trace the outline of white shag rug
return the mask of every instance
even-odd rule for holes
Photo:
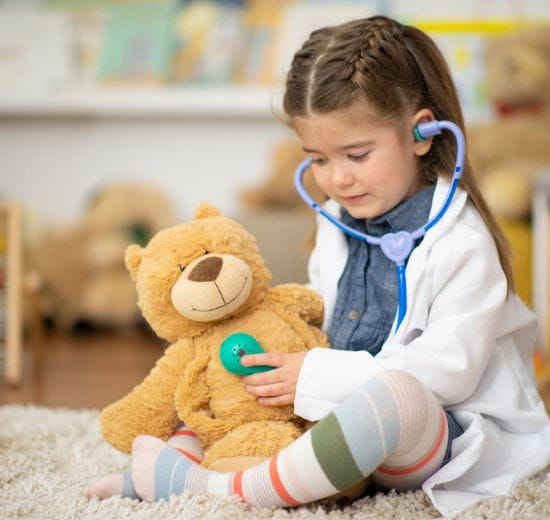
[[[168,502],[148,503],[113,497],[104,501],[90,500],[85,497],[86,486],[98,477],[111,472],[126,470],[129,466],[129,457],[114,450],[100,436],[97,410],[75,410],[46,408],[37,406],[6,405],[0,407],[0,519],[97,519],[114,520],[126,518],[163,520],[168,519],[230,519],[234,520],[271,519],[299,520],[330,519],[334,520],[373,519],[417,520],[441,518],[423,492],[379,494],[371,498],[364,498],[342,509],[336,507],[328,508],[319,503],[290,510],[275,508],[249,508],[234,498],[224,499],[199,494],[174,497]],[[549,520],[550,516],[550,473],[545,472],[518,485],[511,496],[482,500],[455,518],[462,520],[479,519]]]

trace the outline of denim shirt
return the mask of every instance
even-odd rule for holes
[[[347,263],[338,283],[338,291],[333,318],[329,333],[332,348],[353,351],[365,350],[374,356],[378,353],[389,334],[397,310],[398,296],[398,284],[395,264],[384,255],[380,247],[367,244],[365,241],[346,235],[349,249]],[[411,232],[419,228],[428,221],[435,185],[431,185],[412,196],[381,216],[367,222],[363,219],[355,219],[346,210],[342,209],[342,221],[349,226],[361,232],[376,236],[381,236],[389,232],[404,230]],[[415,244],[420,244],[421,238]]]

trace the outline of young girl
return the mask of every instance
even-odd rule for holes
[[[467,160],[459,187],[444,217],[417,243],[407,263],[407,312],[400,326],[396,326],[398,287],[394,264],[377,247],[347,236],[327,220],[320,220],[310,264],[310,283],[325,297],[325,326],[333,347],[296,354],[269,353],[242,358],[245,365],[273,365],[277,369],[243,378],[246,389],[267,407],[293,403],[297,414],[317,424],[282,452],[259,465],[236,473],[216,473],[200,467],[192,459],[154,437],[140,436],[133,442],[132,475],[111,477],[90,490],[101,497],[116,493],[137,494],[145,500],[158,500],[183,491],[206,491],[223,496],[238,494],[250,505],[297,505],[332,495],[370,476],[382,487],[401,489],[423,489],[442,514],[452,516],[480,498],[505,494],[517,483],[550,463],[550,423],[534,382],[531,359],[536,327],[534,316],[514,294],[507,244],[479,191]],[[435,119],[452,121],[463,129],[463,118],[447,65],[432,40],[420,31],[380,15],[314,31],[294,57],[288,76],[283,108],[311,158],[314,178],[329,198],[325,208],[352,228],[374,235],[418,229],[438,211],[448,191],[455,155],[454,137],[448,133],[424,140],[413,137],[415,126]],[[186,449],[196,455],[201,451],[192,437],[178,436],[190,441]]]

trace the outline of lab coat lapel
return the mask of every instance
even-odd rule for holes
[[[409,329],[408,324],[412,314],[411,311],[413,303],[419,299],[418,288],[419,284],[425,272],[427,257],[431,248],[438,238],[454,225],[458,216],[465,206],[467,199],[467,193],[458,187],[449,207],[439,222],[430,229],[425,235],[420,245],[414,249],[407,264],[406,273],[407,299],[407,312],[403,322],[400,327],[399,331],[395,332],[397,321],[397,315],[392,326],[392,334],[396,334],[394,339],[399,341],[404,332]],[[450,183],[447,179],[440,177],[437,181],[429,216],[430,219],[434,217],[442,206],[450,187]]]

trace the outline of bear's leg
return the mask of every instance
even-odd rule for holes
[[[256,466],[237,472],[220,473],[203,468],[156,438],[149,436],[138,436],[134,441],[132,453],[132,477],[136,491],[143,500],[168,500],[170,495],[190,491],[208,492],[220,496],[239,495],[247,504],[259,506],[294,506],[331,496],[352,486],[372,473],[382,481],[395,483],[396,489],[416,489],[442,465],[448,440],[447,422],[442,407],[429,389],[407,372],[393,370],[380,373],[346,398],[340,406],[282,451]]]
[[[139,500],[139,496],[135,492],[130,472],[115,474],[110,474],[101,478],[88,487],[87,492],[88,497],[96,497],[100,499],[105,499],[115,495]],[[176,449],[191,460],[200,464],[204,457],[204,451],[195,433],[184,424],[185,423],[179,422],[174,432],[167,442],[168,445]]]
[[[233,472],[244,469],[259,463],[280,451],[302,435],[303,429],[290,422],[282,421],[269,421],[263,420],[243,424],[230,431],[223,437],[215,442],[207,449],[202,466],[220,472]]]

